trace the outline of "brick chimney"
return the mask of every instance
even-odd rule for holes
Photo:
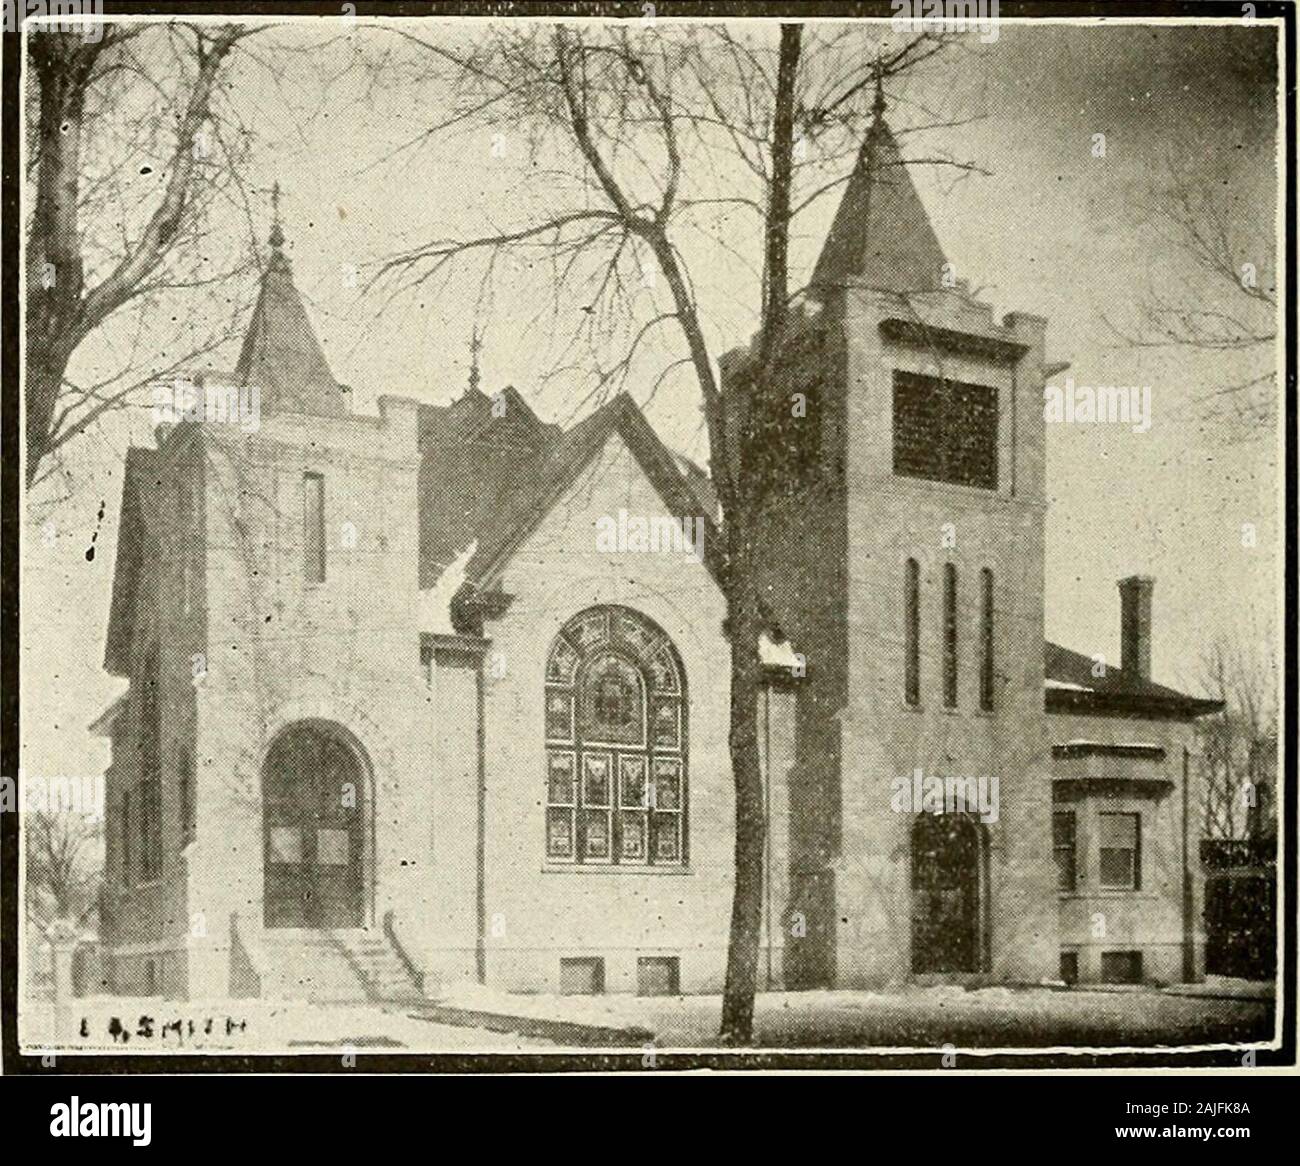
[[[1127,680],[1150,681],[1151,671],[1152,597],[1155,580],[1148,576],[1135,575],[1120,580],[1118,584],[1121,597],[1121,670]]]

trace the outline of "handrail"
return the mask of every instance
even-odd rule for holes
[[[395,910],[389,909],[384,913],[383,920],[384,934],[405,970],[412,979],[421,995],[424,994],[425,974],[415,963],[401,942],[396,933],[395,922]]]

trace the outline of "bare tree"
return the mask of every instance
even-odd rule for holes
[[[1225,701],[1225,710],[1198,723],[1204,806],[1204,836],[1231,840],[1252,834],[1266,837],[1274,828],[1278,733],[1277,661],[1270,651],[1220,637],[1207,648],[1202,657],[1202,684],[1211,697]]]
[[[655,380],[650,395],[673,368],[689,367],[700,392],[713,483],[724,517],[721,544],[710,561],[725,597],[731,656],[729,736],[736,815],[734,894],[721,1025],[722,1039],[737,1045],[751,1040],[761,925],[765,819],[756,712],[762,673],[759,639],[768,625],[758,571],[765,502],[781,487],[779,467],[769,455],[771,411],[750,407],[745,394],[724,394],[716,375],[708,315],[679,244],[681,232],[700,229],[700,217],[722,208],[755,213],[763,248],[756,273],[760,287],[755,401],[765,397],[779,363],[792,296],[787,283],[793,217],[846,180],[846,171],[827,177],[840,159],[857,155],[865,98],[944,48],[945,39],[925,32],[893,47],[872,42],[859,27],[816,42],[799,24],[786,24],[775,46],[741,42],[727,28],[669,26],[638,34],[623,26],[597,30],[558,25],[494,30],[461,49],[398,32],[418,50],[412,67],[417,77],[436,77],[453,88],[451,107],[403,149],[472,123],[525,128],[533,156],[547,161],[529,202],[562,208],[537,219],[467,239],[432,239],[385,260],[370,286],[388,288],[388,300],[446,276],[450,265],[481,255],[488,284],[498,257],[507,252],[541,253],[552,265],[555,303],[581,304],[583,316],[557,366],[568,373],[586,354],[594,365],[592,388],[582,403],[623,387],[647,336],[667,334],[676,351]],[[716,160],[737,158],[753,185],[717,198]],[[668,294],[662,302],[647,271],[662,276]],[[795,194],[801,170],[812,188]],[[612,362],[599,360],[611,348],[620,353]]]
[[[83,923],[95,908],[102,879],[101,860],[101,819],[90,815],[62,810],[36,809],[23,814],[26,891],[29,918],[47,923],[59,920],[77,925]]]
[[[223,330],[158,363],[159,333],[141,312],[119,340],[111,374],[97,383],[72,383],[68,365],[81,345],[128,305],[144,308],[162,291],[209,286],[225,278],[200,261],[199,245],[205,236],[204,209],[224,193],[240,162],[245,141],[226,141],[215,108],[223,66],[234,46],[253,31],[240,26],[205,27],[106,23],[100,40],[86,40],[76,31],[33,30],[28,33],[29,205],[26,269],[26,480],[29,487],[47,475],[51,457],[110,410],[122,408],[149,381],[170,375],[229,337]]]
[[[1175,293],[1152,287],[1137,301],[1133,321],[1123,324],[1106,321],[1123,342],[1137,348],[1180,349],[1214,357],[1217,382],[1192,402],[1199,416],[1233,422],[1229,431],[1244,437],[1273,430],[1277,414],[1277,356],[1278,317],[1272,216],[1242,189],[1242,174],[1226,171],[1219,182],[1208,183],[1171,158],[1149,197],[1150,222],[1157,244],[1184,258],[1190,279]]]

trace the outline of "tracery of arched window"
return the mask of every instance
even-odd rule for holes
[[[549,861],[599,865],[684,865],[687,855],[687,722],[684,673],[678,653],[666,634],[648,618],[624,606],[598,606],[571,618],[551,644],[545,677],[546,793],[546,856]]]

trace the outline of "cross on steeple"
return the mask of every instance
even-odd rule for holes
[[[473,328],[470,344],[471,362],[469,376],[469,388],[471,393],[478,391],[480,379],[479,358],[479,353],[482,347],[482,343],[477,324]]]
[[[875,120],[879,121],[885,112],[886,104],[883,86],[883,79],[884,71],[881,59],[877,54],[875,65],[875,94],[872,112]]]
[[[281,188],[277,179],[271,190],[272,217],[273,221],[269,239],[270,245],[278,251],[283,245],[284,241],[284,235],[281,223],[280,210],[280,200]]]

